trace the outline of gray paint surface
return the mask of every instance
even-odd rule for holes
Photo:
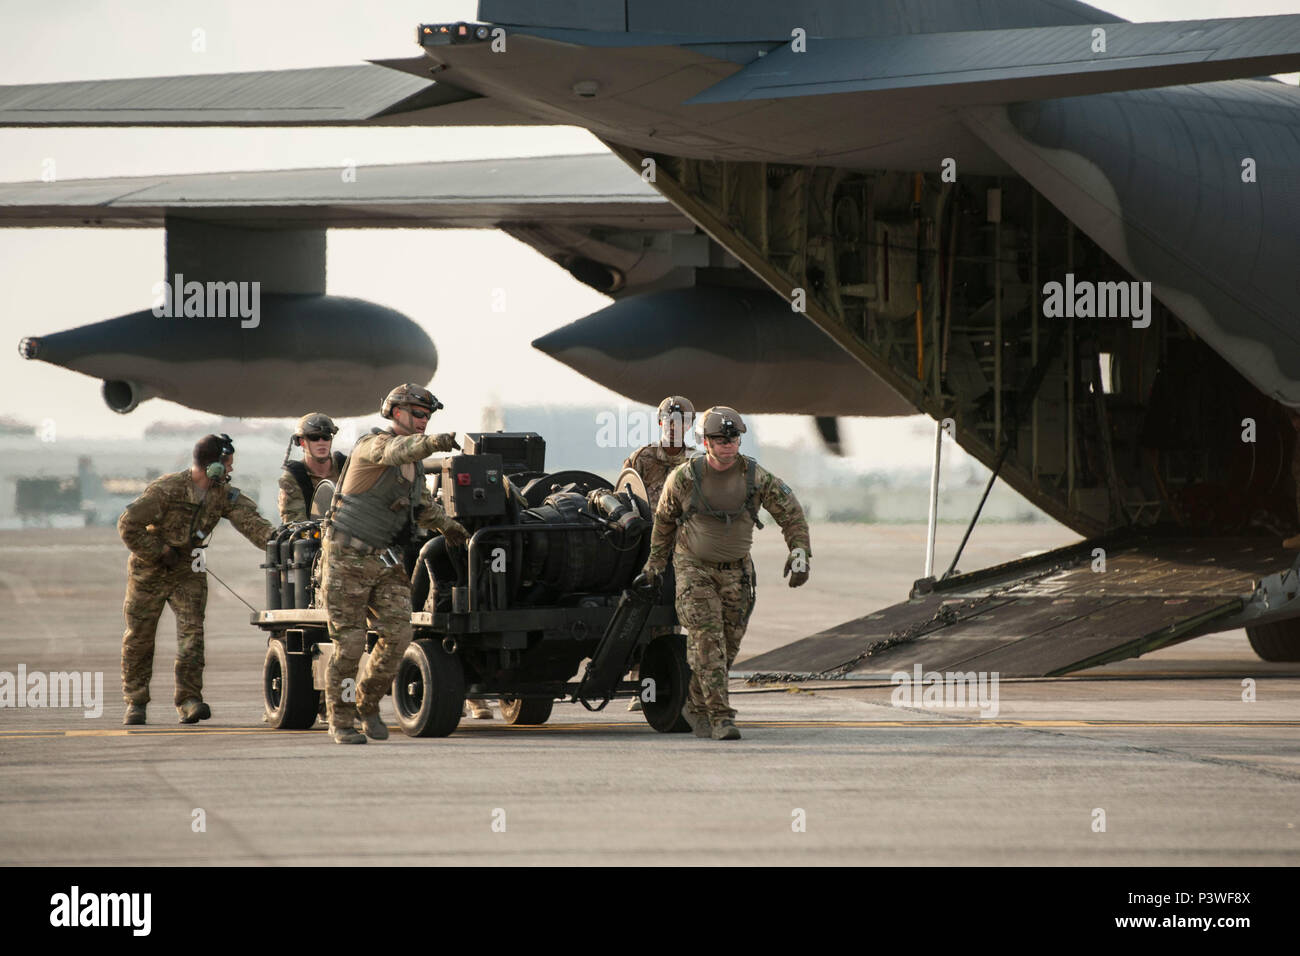
[[[267,223],[283,229],[307,224],[332,227],[398,227],[493,228],[504,222],[539,220],[608,226],[633,225],[669,229],[690,229],[689,221],[615,156],[603,153],[519,159],[500,159],[358,167],[355,182],[345,182],[338,167],[308,169],[0,184],[0,228],[35,226],[162,226],[168,216]]]
[[[1108,25],[1106,29],[1106,53],[1093,53],[1093,30],[1080,26],[944,33],[904,37],[812,39],[803,53],[786,44],[688,101],[695,104],[868,92],[882,93],[928,87],[950,107],[972,102],[999,102],[1092,94],[1180,83],[1196,83],[1292,70],[1300,66],[1300,16],[1274,16],[1232,20]]]
[[[380,66],[363,64],[357,65],[278,71],[0,86],[0,123],[7,125],[178,125],[311,124],[336,125],[366,121],[422,93],[420,104],[451,103],[472,98],[472,94]]]
[[[166,267],[163,278],[173,282],[177,273],[184,274],[186,281],[259,282],[261,293],[322,294],[326,293],[326,235],[324,229],[288,230],[253,229],[184,219],[168,215],[166,223]]]
[[[700,286],[632,296],[533,341],[534,347],[599,383],[637,401],[656,406],[665,394],[685,394],[699,409],[725,403],[746,413],[791,413],[828,416],[849,415],[893,416],[915,414],[912,406],[840,348],[807,319],[791,311],[789,304],[768,290]]]
[[[359,415],[373,412],[392,383],[406,381],[429,382],[437,369],[437,352],[430,338],[415,322],[397,311],[362,300],[336,296],[262,294],[258,325],[244,328],[239,317],[159,317],[145,310],[69,330],[38,336],[29,344],[33,357],[101,380],[131,382],[146,397],[161,397],[201,410],[234,417],[286,416],[301,408],[329,407],[334,415]],[[313,374],[301,374],[307,364]]]
[[[972,115],[971,124],[1029,181],[1138,278],[1153,282],[1153,293],[1264,393],[1300,406],[1300,333],[1295,316],[1300,239],[1300,90],[1284,84],[1244,81],[1050,101]],[[1243,160],[1251,158],[1258,164],[1258,182],[1243,183]]]
[[[912,0],[711,0],[707,4],[685,0],[479,0],[479,20],[505,24],[547,26],[598,31],[641,31],[655,33],[719,35],[743,39],[787,40],[793,27],[803,27],[810,36],[862,36],[1104,22],[1116,22],[1118,18],[1073,0],[932,0],[920,4]]]

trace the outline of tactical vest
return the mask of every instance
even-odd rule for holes
[[[629,458],[629,466],[639,474],[646,487],[648,502],[653,512],[668,477],[674,469],[689,459],[685,453],[670,457],[664,450],[662,445],[646,445],[636,450]]]
[[[703,495],[705,456],[698,455],[690,459],[689,464],[694,479],[690,502],[677,520],[678,525],[684,525],[697,514],[725,520],[728,527],[734,519],[748,512],[755,528],[762,530],[763,525],[759,519],[756,480],[756,460],[747,456],[741,456],[745,462],[746,474],[746,487],[744,503],[741,507],[733,511],[722,511],[714,509]]]
[[[331,511],[330,526],[377,549],[386,548],[394,544],[400,532],[408,525],[415,527],[415,511],[421,501],[425,485],[425,474],[422,462],[414,462],[415,478],[409,481],[404,477],[400,466],[390,466],[374,485],[366,491],[355,494],[337,494]],[[343,488],[343,478],[341,474],[338,488]]]
[[[304,501],[307,505],[309,512],[315,491],[312,485],[311,476],[304,462],[300,460],[294,460],[286,463],[284,468],[295,480],[303,494]],[[332,457],[335,468],[341,475],[343,467],[346,461],[346,456],[340,452],[333,452]]]

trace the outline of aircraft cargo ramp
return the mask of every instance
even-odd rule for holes
[[[1093,540],[940,581],[924,579],[914,587],[911,599],[738,663],[731,676],[760,680],[884,679],[899,671],[985,671],[1007,677],[1057,676],[1103,663],[1133,657],[1196,636],[1300,613],[1295,553],[1281,550],[1275,537],[1197,538],[1130,534]],[[1103,571],[1097,549],[1105,553]]]

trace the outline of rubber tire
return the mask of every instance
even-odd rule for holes
[[[1300,617],[1277,622],[1245,628],[1251,646],[1261,660],[1269,662],[1300,662]]]
[[[551,716],[555,700],[535,699],[515,699],[502,697],[500,701],[501,716],[505,723],[511,725],[541,725],[546,723]]]
[[[465,676],[460,658],[445,651],[439,642],[420,638],[409,645],[399,666],[392,690],[393,701],[399,723],[407,737],[445,737],[455,731],[460,721],[465,700]],[[414,682],[418,688],[413,695],[407,687]]]
[[[273,638],[269,641],[263,669],[263,695],[269,726],[278,729],[309,729],[316,723],[322,692],[314,688],[310,656],[303,654],[289,654],[282,640]],[[279,689],[273,686],[278,679]]]
[[[642,681],[649,677],[654,680],[656,701],[642,701],[642,714],[652,728],[661,733],[687,733],[692,729],[680,712],[686,702],[691,674],[686,655],[685,636],[667,633],[652,640],[643,653],[639,673]]]

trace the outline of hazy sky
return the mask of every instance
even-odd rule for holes
[[[527,247],[495,231],[335,231],[328,237],[328,291],[391,305],[421,322],[439,347],[440,367],[432,387],[448,405],[446,425],[461,430],[477,427],[483,403],[603,404],[614,409],[624,400],[531,349],[534,337],[598,309],[609,302]],[[67,2],[45,5],[2,0],[4,29],[0,33],[0,84],[306,67],[415,55],[414,26],[420,22],[475,18],[475,2],[319,0],[309,3],[230,0]],[[187,409],[153,399],[129,416],[117,416],[103,405],[99,381],[18,357],[15,347],[20,336],[52,332],[148,307],[163,270],[162,230],[0,230],[0,340],[8,340],[0,366],[0,413],[35,421],[52,416],[61,434],[137,435],[154,420],[188,421],[200,416]],[[186,172],[338,165],[347,157],[368,164],[597,151],[603,147],[582,129],[138,130],[0,130],[0,181],[36,180],[46,158],[55,158],[59,179]],[[1300,12],[1300,0],[1114,0],[1095,5],[1133,20],[1187,19]],[[927,460],[925,430],[910,422],[855,422],[847,432],[851,445],[870,450],[878,468],[881,447],[893,444],[912,465]],[[811,423],[783,417],[763,423],[766,438],[812,435]],[[492,289],[505,288],[508,308],[502,316],[490,308]],[[192,52],[190,34],[198,26],[206,32],[206,52]],[[492,371],[479,362],[489,341],[483,330],[491,329]]]

